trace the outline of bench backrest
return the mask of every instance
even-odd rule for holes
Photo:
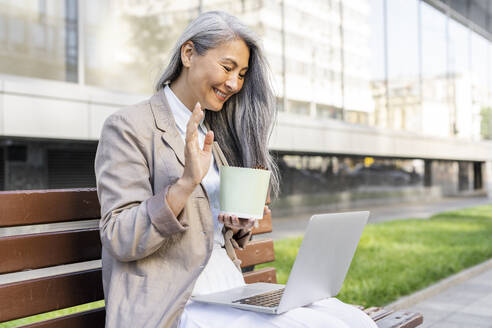
[[[101,300],[104,298],[102,286],[101,267],[101,246],[98,228],[98,221],[100,217],[100,207],[95,189],[67,189],[65,190],[48,190],[0,192],[0,323],[29,316]],[[104,309],[100,308],[38,323],[28,327],[104,327]],[[270,239],[256,240],[256,238],[243,250],[236,251],[243,267],[249,267],[274,260],[273,241]],[[276,282],[276,273],[273,267],[244,273],[245,281],[249,283],[260,281],[269,282]],[[271,219],[268,214],[253,231],[255,235],[272,231]]]

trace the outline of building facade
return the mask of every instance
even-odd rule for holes
[[[304,179],[318,181],[315,188],[297,190],[286,182],[284,188],[286,194],[327,192],[347,186],[360,187],[365,168],[386,168],[387,176],[395,175],[394,179],[381,179],[390,187],[403,179],[406,185],[439,186],[445,195],[477,191],[492,194],[492,79],[492,4],[486,1],[386,0],[311,0],[302,2],[290,0],[108,0],[98,1],[52,0],[24,1],[0,0],[0,190],[94,186],[93,159],[103,120],[117,109],[144,99],[151,94],[178,36],[189,22],[201,12],[208,10],[223,10],[236,15],[261,36],[271,68],[280,114],[270,145],[284,171],[284,180]]]

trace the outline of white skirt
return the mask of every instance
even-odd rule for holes
[[[208,263],[198,278],[192,291],[192,295],[208,294],[238,287],[245,285],[244,279],[242,274],[235,266],[227,254],[226,250],[218,245],[215,245]]]
[[[316,328],[320,327],[339,328],[377,328],[377,325],[364,312],[353,306],[342,302],[335,298],[329,298],[314,303],[309,306],[293,309],[285,313],[278,315],[274,315],[243,310],[225,306],[189,301],[186,305],[179,324],[179,328],[221,328],[225,327],[246,328],[257,327],[274,328]]]
[[[376,324],[362,311],[351,305],[342,302],[335,298],[329,298],[314,303],[308,306],[294,309],[279,315],[274,315],[243,310],[225,306],[188,301],[180,320],[179,328],[221,328],[230,326],[237,328],[264,327],[296,327],[315,328],[320,327],[343,328],[377,328]],[[193,295],[213,293],[245,285],[242,274],[234,265],[223,248],[217,245],[213,250],[210,260],[197,280],[193,290]]]

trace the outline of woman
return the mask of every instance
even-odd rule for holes
[[[268,138],[276,114],[273,94],[268,78],[266,63],[256,36],[234,17],[222,12],[209,12],[201,15],[188,26],[178,41],[169,64],[157,85],[155,95],[148,100],[113,114],[105,122],[97,151],[95,167],[101,211],[100,227],[102,244],[103,280],[106,305],[106,327],[151,327],[204,326],[199,321],[205,319],[207,326],[223,326],[224,322],[239,324],[231,321],[239,310],[196,304],[188,300],[191,295],[218,291],[244,284],[238,261],[231,247],[243,247],[249,238],[253,221],[219,214],[218,193],[219,183],[218,166],[227,164],[248,167],[261,164],[272,171],[272,187],[274,194],[278,189],[277,171],[267,150]],[[291,327],[296,323],[296,310],[276,317],[241,311],[243,325],[260,324],[266,326],[288,322]],[[344,323],[329,313],[313,309],[308,310],[317,313],[323,326],[331,320],[342,327]]]

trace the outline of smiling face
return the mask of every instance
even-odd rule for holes
[[[192,111],[196,102],[200,102],[202,108],[214,111],[220,111],[227,100],[233,95],[239,92],[243,86],[245,75],[248,69],[248,65],[250,52],[245,42],[241,39],[235,39],[220,44],[216,47],[208,50],[203,55],[199,55],[193,47],[193,43],[189,41],[182,46],[181,52],[181,56],[183,64],[183,71],[179,77],[171,87],[180,100]]]

